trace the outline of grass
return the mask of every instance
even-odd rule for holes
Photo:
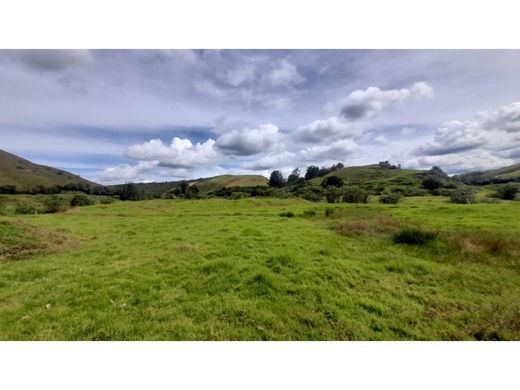
[[[517,251],[520,228],[520,202],[464,205],[450,204],[442,197],[405,198],[399,205],[314,203],[295,199],[244,199],[236,201],[217,199],[199,201],[161,200],[94,205],[66,213],[1,217],[2,225],[11,230],[20,222],[40,232],[49,232],[75,241],[75,245],[36,251],[16,260],[0,262],[0,338],[6,340],[451,340],[520,339],[520,258]],[[411,226],[439,232],[438,239],[426,246],[395,245],[391,235],[402,228]],[[22,229],[5,234],[1,229],[2,246],[32,241]],[[488,237],[504,244],[487,243],[477,237]],[[294,213],[294,218],[280,218],[283,213]],[[326,209],[334,210],[326,217]]]

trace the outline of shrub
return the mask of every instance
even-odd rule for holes
[[[38,213],[38,209],[33,205],[26,203],[23,202],[18,204],[17,205],[15,209],[15,213],[20,214],[36,214]]]
[[[135,184],[129,183],[121,187],[119,195],[120,199],[124,201],[128,200],[132,201],[136,201],[144,199],[144,197],[142,193],[137,187]]]
[[[343,184],[343,180],[340,177],[336,176],[329,176],[324,178],[321,184],[322,187],[331,187],[329,186],[338,187],[342,187],[344,183]]]
[[[453,191],[450,196],[450,201],[451,203],[462,204],[469,204],[476,203],[475,195],[473,191],[469,190],[456,190],[458,191]]]
[[[75,195],[72,199],[70,203],[72,207],[82,206],[86,206],[93,205],[94,203],[94,201],[90,198],[85,195]]]
[[[358,187],[349,187],[345,189],[344,190],[342,196],[342,201],[346,203],[367,203],[368,201],[369,196],[368,192]]]
[[[330,203],[337,203],[341,200],[342,194],[343,191],[339,188],[333,187],[328,187],[325,193],[325,197],[327,202]]]
[[[436,234],[432,232],[425,231],[418,228],[403,228],[393,236],[393,241],[397,244],[420,245],[425,245],[436,238]]]
[[[434,190],[438,188],[442,187],[443,183],[441,179],[436,176],[430,175],[428,176],[422,180],[422,187],[428,190]]]
[[[44,201],[45,211],[45,213],[54,213],[64,211],[67,209],[67,204],[63,198],[55,196],[52,196]]]
[[[330,207],[326,207],[325,210],[325,216],[328,217],[334,214],[334,209]]]
[[[312,210],[305,210],[302,215],[305,216],[314,216],[316,215],[316,211],[311,209]]]
[[[284,217],[291,218],[295,216],[295,214],[291,211],[287,211],[289,212],[284,212],[280,213],[280,217]]]
[[[501,199],[508,200],[513,200],[515,199],[517,194],[520,190],[519,187],[513,184],[507,184],[498,188],[496,192],[496,196]]]
[[[379,201],[380,203],[385,204],[396,204],[400,201],[401,197],[401,195],[396,193],[392,193],[390,194],[385,194],[380,196]]]

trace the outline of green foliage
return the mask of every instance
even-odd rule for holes
[[[395,204],[399,203],[399,202],[402,197],[400,194],[396,193],[391,193],[389,194],[384,194],[379,197],[379,202],[383,204]]]
[[[402,229],[398,232],[394,234],[393,239],[394,243],[398,244],[417,245],[425,245],[429,242],[435,239],[437,235],[435,233],[427,231],[417,228],[411,228],[407,227]]]
[[[367,203],[369,198],[368,192],[359,187],[350,186],[343,189],[342,194],[342,202],[347,203]]]
[[[456,190],[451,193],[450,197],[450,201],[451,203],[462,204],[471,204],[476,203],[476,199],[475,194],[472,190]]]
[[[119,196],[120,200],[125,201],[136,201],[143,200],[144,198],[143,194],[138,188],[135,184],[129,183],[130,184],[126,184],[120,189]]]
[[[71,201],[70,204],[72,207],[93,205],[95,203],[92,199],[85,195],[80,194],[74,196]]]
[[[279,188],[284,186],[285,185],[285,181],[282,174],[279,170],[276,170],[271,173],[270,178],[268,184],[271,187]]]
[[[431,175],[430,175],[423,179],[421,183],[422,187],[428,190],[435,190],[443,186],[443,182],[442,179],[437,176]]]
[[[294,169],[288,177],[287,182],[289,184],[293,184],[298,182],[300,178],[300,171],[297,167],[296,169]]]
[[[328,187],[342,187],[344,184],[343,180],[340,178],[336,176],[332,175],[333,176],[329,176],[325,177],[321,184],[321,186],[325,188]]]
[[[282,217],[293,218],[295,216],[294,212],[290,211],[286,211],[288,212],[283,212],[279,214],[281,218]]]
[[[55,196],[51,196],[51,197],[45,200],[44,203],[45,209],[45,213],[56,213],[66,211],[69,205],[69,204],[63,197]]]
[[[506,200],[513,200],[517,197],[516,196],[520,190],[519,186],[514,184],[507,184],[497,188],[496,195],[498,198]]]
[[[37,214],[39,210],[38,209],[35,205],[25,202],[19,202],[15,208],[15,213],[18,214]]]

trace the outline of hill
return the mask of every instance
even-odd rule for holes
[[[16,186],[17,190],[24,190],[40,186],[44,186],[48,187],[55,186],[63,186],[69,184],[74,184],[97,185],[79,176],[56,168],[35,164],[27,160],[13,154],[0,150],[0,186]]]
[[[196,185],[198,189],[204,192],[207,192],[221,188],[256,186],[267,186],[268,179],[260,175],[220,175],[215,177],[192,179],[194,180],[186,180],[190,186]],[[167,193],[179,186],[182,181],[171,181],[167,182],[137,183],[134,184],[146,195],[155,196],[159,196]],[[110,186],[110,188],[116,189],[120,188],[125,184]]]
[[[520,164],[513,165],[501,168],[477,172],[472,172],[456,176],[463,183],[475,185],[496,184],[511,182],[520,182]]]
[[[347,185],[359,186],[371,191],[380,192],[387,190],[397,190],[408,191],[412,188],[420,191],[422,180],[428,175],[428,171],[424,170],[402,169],[396,169],[382,168],[377,164],[372,165],[347,167],[331,172],[324,176],[337,176],[343,179]],[[316,178],[312,180],[317,184],[320,184],[324,178]]]

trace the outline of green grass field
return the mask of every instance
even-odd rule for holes
[[[296,199],[189,200],[160,200],[93,205],[56,214],[0,216],[0,310],[0,340],[431,340],[520,339],[520,202],[464,205],[450,204],[442,197],[407,198],[399,205],[314,203]],[[424,246],[394,244],[391,234],[408,225],[436,233],[436,239]],[[287,211],[295,214],[292,218],[279,216]]]

